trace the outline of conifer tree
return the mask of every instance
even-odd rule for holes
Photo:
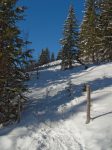
[[[23,15],[25,8],[26,7],[17,6],[17,0],[1,0],[0,3],[0,114],[2,114],[2,117],[0,117],[0,122],[7,121],[14,119],[19,121],[20,119],[20,111],[22,104],[22,99],[24,99],[23,92],[25,91],[25,87],[23,82],[25,78],[23,68],[21,68],[22,64],[25,63],[25,58],[27,57],[31,57],[30,52],[30,50],[26,51],[23,52],[22,46],[23,47],[25,43],[21,38],[20,35],[21,31],[20,30],[17,26],[17,22],[23,19]]]
[[[53,53],[52,51],[51,58],[51,62],[55,61],[54,51]]]
[[[62,46],[62,69],[69,68],[71,68],[72,67],[73,59],[76,59],[78,51],[78,28],[76,19],[73,5],[70,6],[70,7],[68,16],[65,22],[63,35],[63,39],[60,42]]]
[[[41,53],[39,57],[39,61],[38,59],[39,62],[39,65],[43,65],[49,63],[50,61],[50,52],[48,48],[44,48],[46,49],[42,49]]]
[[[85,14],[83,20],[80,31],[79,41],[80,45],[80,57],[83,57],[84,60],[91,62],[93,62],[93,63],[97,61],[98,54],[97,49],[97,45],[96,47],[97,41],[97,34],[96,29],[97,21],[97,17],[95,5],[95,0],[86,0],[86,5],[85,3],[86,7]]]
[[[48,48],[46,48],[45,51],[46,63],[49,63],[50,61],[50,52]]]
[[[42,48],[41,53],[39,57],[39,58],[38,62],[40,66],[41,65],[45,64],[46,59],[45,61],[44,57],[45,59],[44,54],[44,48],[43,50]]]
[[[57,55],[56,61],[57,60],[62,60],[62,51],[60,50]]]
[[[98,17],[98,23],[97,27],[98,31],[98,39],[100,40],[98,40],[100,55],[100,60],[101,62],[105,62],[112,61],[112,0],[99,0],[97,4],[98,12],[99,12]]]

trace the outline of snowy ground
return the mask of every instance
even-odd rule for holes
[[[33,72],[31,76],[31,81],[28,82],[29,90],[28,96],[29,100],[27,105],[24,111],[21,116],[21,122],[18,124],[3,128],[1,126],[0,133],[0,150],[112,150],[112,63],[106,64],[99,66],[93,66],[86,70],[84,70],[82,66],[75,66],[73,70],[60,71],[60,67],[56,61],[54,65],[51,64],[47,67],[41,68],[40,77],[37,81],[36,76],[36,72]],[[92,99],[91,114],[92,119],[90,124],[85,124],[86,120],[86,93],[82,92],[82,88],[85,83],[91,84],[92,93],[91,95]],[[70,97],[67,88],[68,86],[71,79],[72,85],[72,94]]]

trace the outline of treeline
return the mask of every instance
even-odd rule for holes
[[[54,52],[52,52],[48,49],[50,48],[43,48],[40,52],[40,54],[37,59],[38,60],[30,59],[29,61],[25,67],[26,72],[27,71],[31,71],[39,69],[39,66],[41,66],[49,63],[57,60],[61,60],[62,59],[61,55],[61,51],[58,52],[57,56],[55,56]]]
[[[47,48],[43,49],[42,48],[40,55],[38,59],[38,62],[37,62],[40,66],[54,61],[56,60],[55,57],[54,52],[51,53],[49,49]]]
[[[38,66],[39,66],[52,62],[57,60],[61,60],[62,58],[62,54],[61,49],[58,53],[56,57],[53,51],[52,53],[48,48],[44,48],[46,49],[42,49],[38,58],[37,61]],[[35,63],[36,63],[36,62],[35,61]]]
[[[99,64],[100,63],[104,62],[108,62],[112,61],[112,0],[87,0],[86,3],[85,15],[84,16],[83,21],[80,28],[79,38],[80,54],[82,59],[90,62]]]
[[[62,61],[61,65],[63,70],[69,68],[71,68],[74,61],[77,61],[82,64],[90,63],[94,63],[99,64],[103,62],[108,62],[112,61],[112,0],[86,0],[85,4],[85,8],[84,17],[81,26],[78,26],[78,23],[75,14],[74,8],[71,4],[67,18],[65,21],[63,33],[63,38],[59,41],[62,46],[61,51],[59,51],[58,56]]]
[[[52,53],[48,48],[45,48],[41,50],[40,54],[37,59],[38,60],[30,59],[27,64],[28,65],[26,65],[24,70],[26,71],[24,72],[34,71],[34,70],[38,71],[39,70],[39,66],[41,66],[47,64],[56,60],[58,60],[58,57],[56,58],[53,51]]]

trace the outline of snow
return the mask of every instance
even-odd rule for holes
[[[29,98],[24,110],[21,115],[21,121],[19,124],[11,125],[7,127],[3,127],[0,124],[0,150],[112,150],[112,63],[105,64],[97,66],[92,66],[86,70],[81,66],[77,64],[72,70],[60,71],[60,61],[56,61],[46,66],[41,67],[39,73],[39,79],[36,78],[36,71],[31,72],[31,80],[27,82],[29,89],[29,93],[27,93],[28,98]],[[91,107],[91,122],[88,124],[86,124],[86,92],[82,91],[84,83],[90,84],[92,92],[91,95],[92,102]],[[67,90],[70,80],[72,84],[72,95],[70,96]]]

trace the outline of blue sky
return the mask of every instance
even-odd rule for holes
[[[78,22],[80,24],[82,20],[83,16],[84,4],[84,0],[20,0],[20,3],[28,7],[27,11],[25,12],[26,18],[26,20],[21,23],[21,28],[26,34],[28,31],[29,35],[29,41],[33,42],[31,47],[35,49],[33,55],[36,60],[38,56],[39,55],[42,48],[46,48],[47,47],[49,48],[51,52],[55,52],[55,56],[59,50],[60,50],[61,46],[59,43],[59,39],[62,38],[63,26],[65,20],[67,16],[69,7],[71,2],[74,4],[75,11]]]

